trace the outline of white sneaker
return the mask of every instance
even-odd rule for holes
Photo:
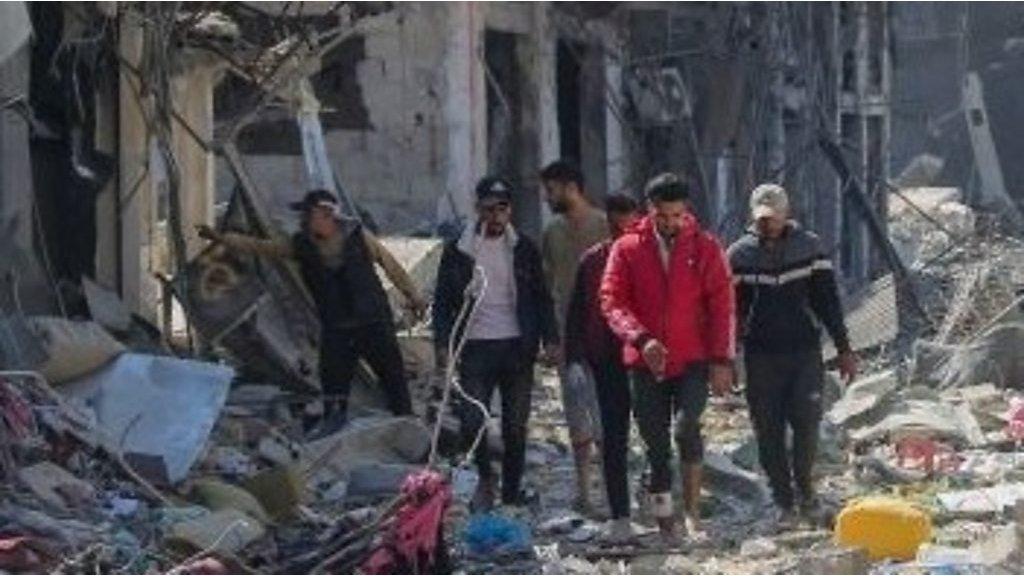
[[[637,535],[629,518],[619,518],[610,520],[605,525],[603,531],[605,540],[612,543],[627,543],[634,540]]]

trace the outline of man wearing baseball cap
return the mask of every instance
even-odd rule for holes
[[[777,509],[780,527],[789,528],[798,521],[797,511],[808,520],[816,512],[817,502],[811,477],[822,413],[821,398],[824,373],[819,325],[824,326],[839,353],[837,366],[847,382],[855,377],[856,361],[850,347],[832,264],[815,234],[805,230],[790,218],[790,206],[787,192],[777,184],[762,184],[754,189],[749,200],[753,223],[745,235],[730,247],[728,252],[736,286],[739,328],[738,334],[744,353],[747,380],[746,395],[758,444],[760,462],[768,477]],[[792,431],[792,454],[788,453],[786,442],[787,427]]]
[[[521,482],[525,464],[527,425],[530,413],[535,363],[542,343],[548,356],[557,356],[558,334],[551,295],[547,287],[540,251],[530,239],[518,233],[511,224],[514,188],[505,180],[494,176],[483,178],[476,187],[477,220],[457,240],[447,243],[443,250],[437,276],[433,313],[435,347],[439,366],[446,366],[449,343],[466,339],[461,357],[454,359],[462,388],[475,402],[463,399],[457,406],[465,448],[469,450],[487,424],[477,402],[489,408],[496,389],[501,397],[501,433],[503,444],[501,475],[501,499],[507,506],[524,504]],[[492,467],[490,450],[485,431],[473,455],[479,471],[479,483],[472,504],[475,510],[486,510],[493,505],[496,481]]]
[[[305,285],[313,297],[321,324],[320,353],[320,376],[324,399],[324,420],[316,435],[325,435],[340,429],[346,421],[348,395],[359,358],[365,359],[379,379],[390,410],[397,415],[412,414],[411,401],[388,298],[374,267],[379,265],[405,298],[408,306],[418,318],[424,316],[427,306],[407,273],[383,244],[357,221],[342,217],[337,199],[327,190],[311,190],[302,200],[291,204],[292,209],[300,212],[300,230],[289,239],[261,239],[235,233],[220,233],[206,226],[199,226],[200,237],[223,244],[230,249],[271,258],[291,259],[297,262]]]

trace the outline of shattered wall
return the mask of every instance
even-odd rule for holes
[[[344,44],[325,59],[323,72],[313,81],[323,108],[323,121],[328,152],[340,185],[390,232],[430,231],[439,196],[446,188],[445,124],[441,99],[445,90],[442,64],[445,47],[444,25],[448,9],[424,9],[420,4],[408,4],[380,17],[380,24],[366,34]],[[275,213],[287,214],[286,205],[306,189],[306,176],[295,119],[277,117],[274,121],[258,124],[254,130],[263,133],[262,142],[243,134],[242,146],[254,178],[269,195]],[[224,166],[219,166],[217,179],[221,200],[231,191],[233,182]]]
[[[375,16],[375,23],[324,58],[322,72],[311,79],[322,109],[326,146],[340,185],[386,234],[434,234],[456,215],[464,217],[472,212],[472,188],[478,178],[491,171],[500,171],[522,189],[515,222],[529,234],[538,235],[547,216],[536,174],[542,165],[560,155],[561,133],[556,65],[558,41],[564,36],[583,47],[581,85],[570,105],[580,107],[580,121],[564,130],[575,129],[583,140],[581,162],[587,170],[597,200],[604,196],[609,169],[605,160],[610,154],[622,163],[621,151],[608,149],[605,140],[605,57],[601,50],[589,50],[586,43],[596,41],[578,29],[564,30],[553,23],[548,3],[396,3],[389,12]],[[268,195],[272,209],[288,228],[294,225],[285,206],[308,186],[297,125],[286,110],[276,110],[244,133],[240,144],[254,178]],[[218,199],[224,200],[235,185],[225,165],[217,166]],[[224,82],[217,90],[218,121],[235,96]],[[491,40],[501,37],[511,46],[500,63]]]

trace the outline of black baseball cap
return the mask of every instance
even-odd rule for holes
[[[478,183],[475,190],[478,202],[489,200],[495,200],[511,202],[513,193],[513,186],[506,180],[497,176],[488,176],[481,179]]]
[[[305,212],[317,206],[323,206],[329,208],[336,208],[339,204],[338,200],[333,194],[326,190],[320,189],[316,189],[307,192],[302,200],[290,203],[289,207],[293,210],[301,212]]]

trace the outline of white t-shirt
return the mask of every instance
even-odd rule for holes
[[[478,305],[468,330],[468,340],[495,340],[516,338],[522,336],[516,312],[516,298],[513,268],[513,257],[505,236],[494,238],[485,237],[480,239],[477,246],[476,263],[483,269],[486,279],[486,289]]]

